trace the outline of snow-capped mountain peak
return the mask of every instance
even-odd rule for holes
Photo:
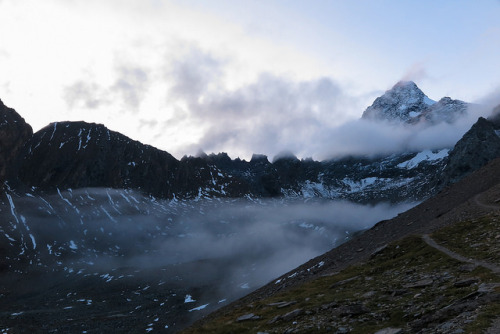
[[[458,100],[454,100],[449,97],[444,97],[437,102],[426,96],[413,81],[400,81],[382,95],[375,100],[372,105],[367,108],[362,115],[362,119],[366,119],[380,121],[387,121],[392,123],[423,124],[431,125],[443,122],[452,123],[467,112],[468,103]]]
[[[407,122],[421,114],[423,110],[436,103],[424,94],[413,81],[400,81],[394,85],[391,89],[387,91],[381,96],[376,99],[373,104],[364,111],[362,118],[366,119],[383,120],[394,122]]]

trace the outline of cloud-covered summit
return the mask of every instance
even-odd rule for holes
[[[408,122],[413,118],[419,115],[424,110],[436,102],[427,97],[413,81],[399,81],[389,90],[375,100],[373,104],[366,109],[363,113],[362,118],[376,120],[384,120],[394,122]]]

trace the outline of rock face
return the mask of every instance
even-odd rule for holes
[[[441,122],[452,123],[456,121],[459,117],[465,114],[468,106],[465,102],[458,100],[454,100],[449,97],[444,97],[436,103],[431,105],[427,108],[422,111],[420,115],[415,118],[414,122],[425,122],[428,124],[436,124]]]
[[[494,123],[480,117],[476,123],[464,135],[457,143],[449,155],[447,164],[443,172],[441,179],[446,184],[455,182],[467,175],[473,171],[478,169],[490,161],[500,156],[500,138],[495,128]]]
[[[16,170],[18,166],[18,161],[25,144],[31,137],[33,133],[31,126],[27,124],[23,118],[13,109],[6,107],[0,99],[0,184],[15,177]]]
[[[165,198],[171,198],[177,194],[188,196],[194,196],[207,188],[209,183],[213,183],[209,190],[213,193],[219,191],[218,195],[223,195],[220,186],[226,186],[228,193],[232,188],[233,183],[200,159],[192,159],[188,161],[179,161],[168,153],[133,140],[119,133],[111,131],[101,124],[78,122],[60,122],[51,124],[34,134],[29,144],[18,176],[25,184],[47,190],[90,187],[106,187],[132,189],[138,189],[148,194]]]
[[[414,82],[410,81],[400,81],[393,88],[385,92],[385,94],[375,100],[373,104],[366,109],[361,118],[382,121],[388,121],[392,123],[406,123],[411,124],[424,123],[428,125],[435,124],[442,122],[452,123],[465,113],[467,108],[467,103],[446,97],[437,102],[430,99],[420,90]]]

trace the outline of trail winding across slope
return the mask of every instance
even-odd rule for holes
[[[476,266],[481,266],[490,270],[496,274],[500,274],[500,267],[493,264],[475,259],[467,258],[444,247],[436,243],[428,234],[423,234],[422,238],[428,245],[459,261],[472,264]]]
[[[480,199],[480,195],[482,194],[476,194],[473,199],[475,204],[483,208],[491,210],[500,210],[500,206],[498,205],[487,204],[483,202]]]

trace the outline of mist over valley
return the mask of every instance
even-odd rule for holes
[[[59,292],[47,300],[47,307],[60,309],[63,317],[70,317],[73,312],[94,316],[98,313],[97,306],[111,298],[114,303],[121,303],[120,313],[132,318],[139,308],[146,308],[159,319],[150,327],[148,319],[137,320],[134,328],[179,328],[203,315],[248,293],[282,274],[348,240],[352,235],[411,207],[413,204],[392,205],[387,204],[363,205],[342,201],[315,199],[221,199],[201,198],[190,200],[165,200],[147,196],[131,190],[84,188],[57,192],[51,195],[32,192],[21,194],[9,191],[0,209],[1,220],[7,222],[0,231],[12,247],[4,254],[6,261],[2,267],[12,273],[3,277],[3,282],[24,277],[28,282],[39,277],[52,277],[52,283],[46,283],[51,290],[59,286],[58,279],[75,283],[73,291]],[[9,290],[6,296],[10,302],[2,308],[3,316],[29,312],[38,306],[29,304],[30,295],[42,287],[23,286],[17,291]],[[43,316],[36,321],[41,328],[51,328],[55,323],[42,323]],[[137,297],[154,291],[157,296],[151,300]],[[118,296],[109,296],[117,289],[121,290]],[[114,308],[110,307],[111,316]]]

